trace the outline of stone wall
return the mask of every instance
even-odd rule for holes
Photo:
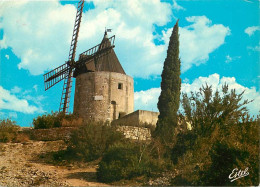
[[[58,127],[60,128],[40,129],[23,129],[19,132],[28,135],[32,140],[43,141],[50,141],[63,140],[67,140],[69,139],[72,132],[74,130],[79,127]],[[143,141],[144,140],[150,140],[151,138],[151,134],[150,129],[142,127],[124,126],[119,126],[118,125],[117,130],[123,133],[125,137],[130,139]]]
[[[134,96],[133,81],[132,77],[128,76],[124,74],[112,72],[89,72],[81,74],[76,77],[76,81],[74,101],[74,114],[87,120],[106,121],[111,121],[129,113],[133,112],[134,106]]]
[[[126,138],[130,139],[143,141],[146,140],[150,140],[151,138],[151,134],[150,129],[142,127],[126,126],[119,126],[118,125],[117,130],[123,133]]]
[[[112,122],[112,125],[117,125],[122,126],[120,125],[133,126],[139,126],[137,127],[143,126],[148,124],[154,126],[155,128],[158,118],[159,112],[155,112],[142,110],[138,110],[125,116]]]
[[[72,131],[76,129],[78,127],[59,127],[59,128],[41,129],[24,129],[21,133],[27,134],[30,138],[30,139],[40,141],[50,141],[63,140],[67,140],[69,139],[72,132]]]
[[[126,115],[123,117],[118,119],[111,122],[111,125],[120,126],[124,126],[122,125],[129,126],[139,126],[139,113],[140,112],[136,111],[131,113],[127,115]]]
[[[139,123],[143,124],[144,123],[152,124],[152,125],[156,126],[157,120],[158,120],[159,112],[148,111],[142,110],[138,110],[139,112]]]

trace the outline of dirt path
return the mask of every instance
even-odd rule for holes
[[[37,186],[41,185],[60,186],[107,186],[107,184],[97,182],[96,177],[96,170],[97,166],[76,169],[72,168],[57,166],[48,165],[37,160],[40,155],[52,151],[57,151],[65,148],[65,144],[61,141],[45,142],[39,141],[37,142],[29,142],[24,144],[18,143],[0,143],[0,186]]]
[[[97,182],[96,175],[96,167],[83,168],[77,169],[68,169],[64,167],[60,167],[47,165],[37,163],[33,163],[33,166],[37,168],[41,168],[41,170],[47,173],[50,172],[56,173],[56,174],[59,179],[60,180],[67,183],[67,185],[72,186],[108,186],[108,185],[101,183]]]

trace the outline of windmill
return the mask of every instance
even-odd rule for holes
[[[109,53],[114,46],[115,35],[107,39],[107,31],[110,30],[105,30],[104,38],[101,43],[80,54],[80,59],[77,61],[75,61],[75,57],[81,19],[84,5],[84,0],[79,0],[77,7],[77,12],[73,32],[72,39],[70,47],[68,61],[62,65],[52,70],[44,75],[45,91],[49,89],[64,79],[62,94],[60,103],[59,112],[68,113],[71,93],[72,83],[72,77],[78,74],[83,71],[90,71],[94,69],[99,69],[94,67],[96,64],[93,65],[93,63],[103,56]],[[93,68],[87,68],[91,66]]]

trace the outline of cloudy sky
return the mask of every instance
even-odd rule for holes
[[[218,89],[226,82],[240,93],[245,89],[244,99],[254,99],[254,102],[248,105],[251,114],[257,114],[259,110],[260,97],[259,88],[260,77],[259,54],[260,49],[259,0],[132,0],[86,0],[79,36],[77,55],[101,42],[105,28],[112,28],[112,34],[116,34],[115,51],[126,73],[134,78],[135,84],[135,109],[158,111],[157,104],[160,91],[161,74],[171,31],[177,19],[179,19],[180,48],[182,92],[197,91],[201,85],[207,83]],[[22,126],[30,126],[34,117],[47,113],[58,111],[63,82],[44,92],[43,74],[62,64],[68,59],[69,49],[76,11],[77,1],[33,1],[22,0],[18,1],[0,1],[0,118],[11,118]]]

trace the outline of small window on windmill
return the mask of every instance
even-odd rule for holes
[[[118,83],[118,89],[121,89],[122,91],[123,87],[123,83]]]

